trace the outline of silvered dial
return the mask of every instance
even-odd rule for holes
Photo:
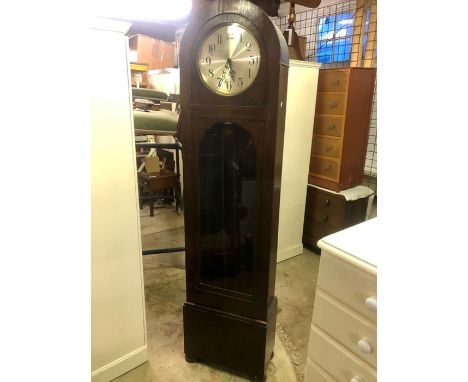
[[[255,79],[259,70],[261,57],[259,44],[253,34],[241,25],[236,23],[226,24],[213,29],[203,42],[198,53],[198,68],[201,79],[209,89],[218,94],[225,96],[233,96],[241,93],[251,86]]]

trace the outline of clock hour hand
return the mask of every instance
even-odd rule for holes
[[[226,73],[227,73],[226,69],[226,65],[225,68],[222,73],[221,77],[218,77],[219,82],[218,83],[218,87],[219,89],[222,85],[225,79]]]
[[[220,88],[221,87],[225,77],[225,73],[224,71],[220,79],[218,76],[218,88]]]
[[[219,89],[222,85],[225,79],[227,73],[231,71],[230,63],[230,59],[228,59],[224,67],[221,77],[218,77],[219,82],[218,83],[218,87]]]
[[[225,67],[228,67],[229,71],[229,75],[230,75],[233,81],[235,81],[235,76],[236,72],[232,69],[232,61],[229,57],[227,60],[227,65],[226,63]]]

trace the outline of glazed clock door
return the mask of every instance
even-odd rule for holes
[[[200,204],[200,245],[201,267],[200,280],[202,284],[231,291],[247,294],[252,293],[253,271],[253,261],[255,254],[254,242],[256,235],[256,150],[252,137],[240,127],[234,124],[218,123],[207,130],[199,148]]]
[[[198,239],[196,244],[198,248],[197,271],[197,288],[212,293],[223,294],[227,297],[255,300],[258,284],[254,275],[258,262],[258,229],[260,209],[259,178],[260,164],[258,156],[259,149],[257,140],[258,126],[252,122],[212,122],[200,121],[198,154],[198,233]]]

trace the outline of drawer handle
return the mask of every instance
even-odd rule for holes
[[[336,86],[340,84],[340,80],[339,79],[335,79],[332,84],[334,86]]]
[[[338,104],[336,103],[338,102],[333,102],[330,104],[330,108],[336,108]]]
[[[322,222],[324,222],[328,220],[328,215],[324,215],[322,219]]]
[[[334,125],[336,124],[332,124],[328,126],[328,130],[334,130],[336,126]]]
[[[351,382],[364,382],[364,380],[358,376],[354,376],[350,381]]]
[[[364,338],[362,338],[362,339],[358,341],[358,346],[361,351],[362,352],[368,354],[372,353],[373,349],[371,344],[368,339]]]
[[[330,200],[328,199],[326,199],[324,205],[326,206],[330,205]]]
[[[325,168],[325,171],[330,171],[332,169],[331,165],[326,165],[328,166],[325,166],[324,170]]]
[[[334,147],[330,145],[326,147],[326,151],[331,151],[333,148]]]
[[[366,297],[365,304],[367,306],[368,310],[372,312],[376,312],[377,310],[377,300],[375,296],[371,296],[367,298]]]

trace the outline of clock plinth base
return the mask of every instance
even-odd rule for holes
[[[277,301],[275,296],[269,306],[266,321],[257,320],[241,316],[229,314],[225,312],[191,303],[185,303],[183,308],[184,328],[184,348],[186,359],[210,363],[247,375],[258,380],[264,380],[267,363],[272,357],[275,338]]]

